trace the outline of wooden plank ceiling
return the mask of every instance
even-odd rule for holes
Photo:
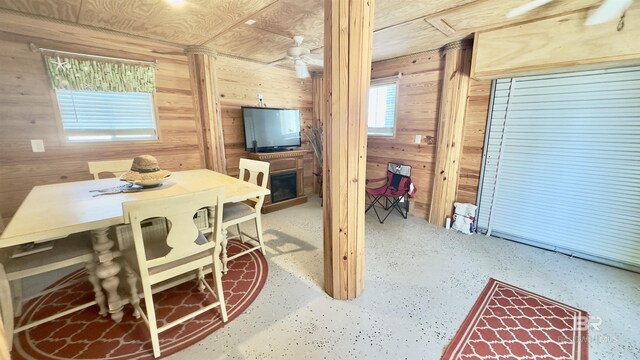
[[[293,45],[292,36],[304,35],[304,45],[318,53],[322,53],[323,37],[323,0],[317,0],[54,0],[0,0],[0,8],[111,30],[182,45],[209,45],[222,53],[264,63],[270,63],[285,58],[287,49]],[[507,19],[505,15],[508,11],[531,0],[426,0],[416,1],[394,0],[376,0],[373,46],[373,60],[377,61],[438,48],[449,42],[469,37],[476,31],[583,9],[599,4],[602,0],[556,0],[517,19]],[[244,24],[249,19],[256,20],[253,25]]]

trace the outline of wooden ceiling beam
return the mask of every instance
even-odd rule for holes
[[[446,36],[449,37],[456,34],[456,30],[448,24],[441,18],[425,18],[424,21],[425,21],[438,30]]]
[[[276,0],[269,4],[265,6],[259,10],[243,18],[237,22],[220,31],[212,37],[200,44],[200,45],[204,45],[208,44],[212,42],[217,38],[226,32],[232,30],[237,27],[243,24],[247,21],[259,15],[277,4],[281,0]]]

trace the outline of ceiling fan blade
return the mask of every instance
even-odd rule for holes
[[[276,66],[285,63],[289,62],[289,59],[287,58],[283,58],[269,63],[266,65],[270,67],[272,66]]]
[[[534,0],[517,8],[516,8],[512,10],[507,13],[507,18],[512,18],[517,17],[523,15],[528,12],[544,5],[554,0]]]
[[[295,63],[295,69],[297,78],[301,78],[301,79],[310,77],[310,73],[309,73],[307,65],[301,60],[296,60]]]
[[[605,23],[620,18],[626,10],[630,7],[634,0],[605,0],[600,7],[597,8],[588,18],[585,22],[585,25],[596,25]]]
[[[324,61],[323,60],[323,59],[310,58],[306,58],[305,60],[308,65],[319,66],[323,66]]]

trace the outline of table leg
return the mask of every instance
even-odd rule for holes
[[[93,286],[94,291],[97,304],[100,310],[99,313],[101,316],[105,316],[109,313],[106,304],[106,299],[101,287],[100,280],[96,274],[96,269],[98,262],[94,259],[86,264],[86,268],[88,273],[89,280]]]
[[[96,275],[101,280],[101,284],[107,295],[107,301],[111,318],[116,322],[121,322],[123,315],[123,308],[121,299],[118,293],[118,286],[120,281],[118,275],[121,269],[121,265],[117,262],[113,262],[113,254],[112,249],[115,244],[112,240],[108,238],[108,228],[102,228],[91,231],[94,238],[93,246],[99,263],[96,267]]]

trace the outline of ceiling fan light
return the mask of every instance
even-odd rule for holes
[[[310,77],[310,73],[309,73],[307,65],[302,61],[300,60],[296,60],[295,63],[296,78],[306,78]]]

